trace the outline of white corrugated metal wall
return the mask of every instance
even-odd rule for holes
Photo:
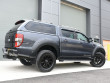
[[[76,29],[81,31],[82,32],[86,34],[86,10],[77,6],[69,4],[65,2],[61,2],[60,13],[60,24],[63,25],[71,27],[74,29],[76,28]]]
[[[0,0],[0,59],[2,59],[2,54],[3,56],[2,49],[4,47],[4,43],[5,35],[8,30],[13,27],[15,22],[21,19],[37,19],[38,17],[38,0]]]

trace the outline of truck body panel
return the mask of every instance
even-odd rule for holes
[[[10,50],[8,49],[12,49],[16,50],[15,54],[17,55],[14,57],[24,56],[22,57],[36,58],[37,56],[37,50],[38,52],[40,48],[44,46],[50,46],[54,48],[55,48],[55,49],[57,53],[57,58],[60,60],[64,60],[68,59],[69,60],[73,59],[80,60],[88,60],[86,59],[90,60],[95,53],[98,48],[99,50],[99,48],[103,50],[103,53],[105,53],[104,48],[100,45],[96,44],[92,42],[86,41],[87,42],[83,41],[77,39],[77,33],[81,33],[77,31],[72,31],[73,35],[74,33],[74,38],[70,38],[63,36],[62,32],[62,28],[58,26],[55,26],[51,24],[42,23],[38,22],[35,22],[31,20],[27,20],[29,21],[26,21],[22,23],[15,26],[16,28],[11,29],[6,35],[5,42],[5,46],[3,50],[4,53],[5,51],[4,55],[8,55],[10,56],[9,52]],[[43,28],[42,26],[42,30],[41,32],[37,31],[39,32],[32,30],[28,30],[26,27],[27,25],[32,27],[31,28],[35,27],[36,24],[36,27],[39,27],[40,24],[44,26],[44,27],[48,25],[49,26],[51,26],[55,28],[55,34],[51,34],[51,32],[47,31],[47,34]],[[15,47],[14,44],[15,46],[15,34],[23,34],[23,42],[19,47]],[[11,52],[11,56],[12,56],[14,52],[15,51]],[[31,26],[31,22],[33,23],[34,22],[33,26],[32,24]],[[67,30],[68,32],[68,29],[64,29]],[[84,33],[83,35],[85,36]],[[43,31],[45,32],[42,32]]]

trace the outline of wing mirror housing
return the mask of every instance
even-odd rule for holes
[[[88,38],[89,42],[92,42],[93,41],[92,38]]]

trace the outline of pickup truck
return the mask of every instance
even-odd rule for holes
[[[98,43],[94,43],[92,40],[92,38],[89,38],[82,33],[78,31],[69,29],[69,28],[62,26],[54,26],[56,25],[41,22],[32,20],[20,20],[16,22],[14,27],[7,32],[5,38],[5,45],[3,49],[2,49],[4,54],[3,57],[5,58],[12,59],[14,60],[19,59],[22,64],[28,66],[35,64],[38,70],[42,72],[47,72],[51,71],[54,67],[56,63],[56,60],[63,61],[67,60],[71,60],[76,61],[74,60],[83,61],[90,61],[90,64],[94,67],[100,67],[104,65],[105,61],[105,51],[102,45]]]

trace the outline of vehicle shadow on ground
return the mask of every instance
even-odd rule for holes
[[[63,69],[67,69],[74,68],[72,69],[76,68],[74,69],[79,68],[91,67],[89,63],[77,63],[71,62],[73,63],[58,63],[56,64],[54,69],[56,70],[57,69],[58,70]],[[25,66],[21,64],[20,65],[12,66],[7,69],[19,71],[26,71],[30,72],[34,71],[38,71],[38,70],[35,65],[29,66]]]
[[[38,71],[36,67],[34,66],[36,65],[29,66],[25,66],[21,64],[19,65],[8,67],[8,69],[13,70],[20,72],[27,72]]]
[[[56,64],[55,68],[58,69],[64,69],[67,68],[65,69],[71,68],[75,68],[86,67],[90,67],[90,64],[88,63],[76,63],[72,62],[74,63],[66,63]]]

